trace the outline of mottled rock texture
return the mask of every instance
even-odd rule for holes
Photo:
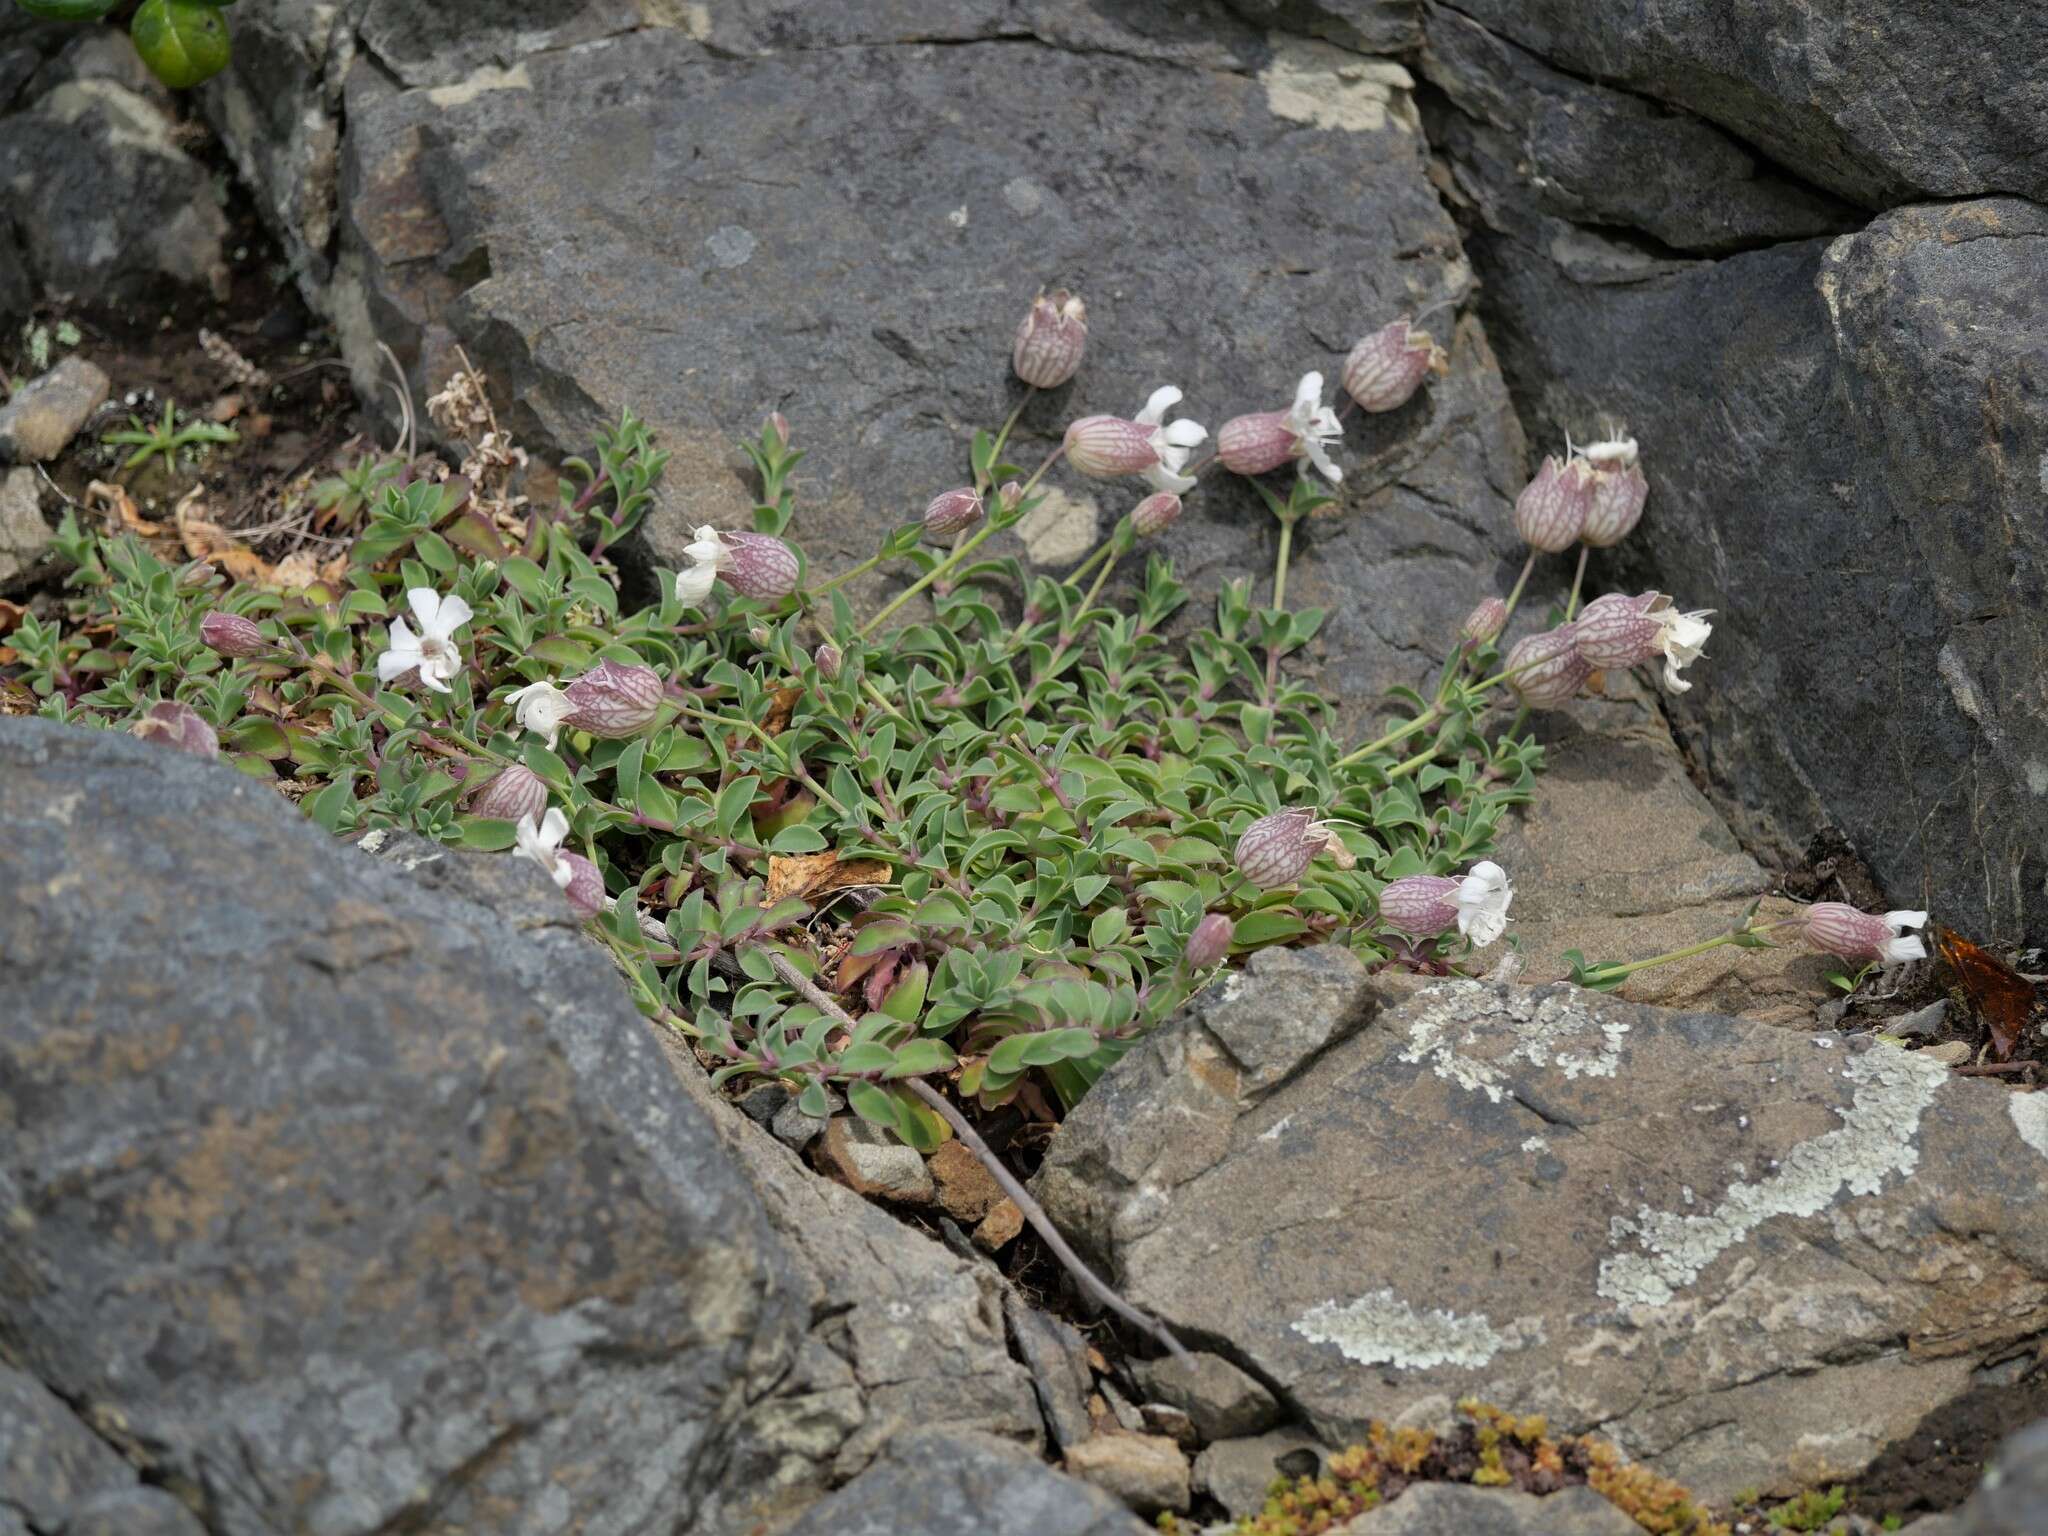
[[[1750,1485],[1790,1489],[1852,1476],[1971,1394],[2003,1380],[2018,1400],[2031,1390],[2024,1345],[2048,1323],[2048,1222],[2030,1195],[2048,1169],[2032,1101],[1886,1045],[1811,1035],[1713,1014],[1670,1012],[1569,989],[1375,983],[1335,950],[1294,957],[1328,971],[1313,983],[1297,971],[1233,976],[1111,1070],[1055,1136],[1038,1184],[1050,1214],[1104,1256],[1132,1299],[1284,1390],[1285,1401],[1332,1445],[1408,1410],[1469,1395],[1549,1417],[1561,1431],[1598,1430],[1710,1498]],[[1307,1007],[1308,986],[1341,992],[1311,1005],[1341,1022],[1273,1085],[1271,1061],[1252,1071],[1228,1043],[1239,1023]]]
[[[0,971],[0,1210],[11,1236],[0,1270],[0,1334],[11,1358],[222,1536],[290,1529],[341,1535],[393,1528],[599,1531],[716,1523],[741,1422],[796,1358],[805,1308],[798,1273],[760,1204],[557,899],[518,924],[334,843],[272,793],[229,771],[119,736],[0,721]]]

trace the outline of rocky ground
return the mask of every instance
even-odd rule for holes
[[[812,1123],[769,1089],[732,1103],[684,1048],[650,1034],[532,869],[407,843],[335,847],[267,790],[146,746],[0,721],[0,1215],[0,1533],[451,1530],[1127,1531],[1141,1514],[1240,1515],[1380,1422],[1442,1427],[1468,1396],[1601,1436],[1758,1529],[1781,1498],[1841,1483],[1857,1518],[1914,1517],[1929,1536],[2048,1529],[2036,1429],[1973,1497],[1998,1442],[2046,1411],[2048,1099],[1954,1071],[1983,1039],[1968,996],[1932,967],[1844,1000],[1810,953],[1722,948],[1597,996],[1562,986],[1567,952],[1622,959],[1693,943],[1803,899],[1918,906],[2020,960],[2047,933],[2040,389],[2042,114],[2020,73],[2036,21],[1887,6],[1883,69],[1830,13],[1773,0],[1740,35],[1694,5],[1594,30],[1577,6],[1344,0],[1154,8],[1055,0],[721,6],[561,0],[512,19],[489,7],[242,0],[232,73],[176,101],[138,70],[119,35],[0,18],[0,637],[50,591],[53,520],[204,517],[265,566],[331,550],[310,489],[472,356],[541,464],[631,405],[675,453],[637,560],[669,563],[689,528],[748,504],[733,436],[777,409],[804,435],[806,541],[844,557],[956,472],[965,436],[1015,404],[997,341],[1048,279],[1087,293],[1096,348],[1078,381],[1024,411],[1026,442],[1172,380],[1217,414],[1274,396],[1382,318],[1444,302],[1449,376],[1402,411],[1351,424],[1343,499],[1301,539],[1297,598],[1331,609],[1308,674],[1357,721],[1434,669],[1470,602],[1520,569],[1507,509],[1537,454],[1620,416],[1642,443],[1652,500],[1639,538],[1592,564],[1596,590],[1657,584],[1720,613],[1702,686],[1679,698],[1618,675],[1546,728],[1550,768],[1498,854],[1518,880],[1519,985],[1370,978],[1338,951],[1268,952],[1115,1069],[1049,1142],[1009,1151],[1064,1229],[1199,1351],[1173,1362],[1085,1310],[977,1167],[867,1142],[850,1117]],[[1606,1498],[1421,1486],[1348,1527],[1356,1533],[1638,1529]],[[1272,556],[1249,491],[1203,492],[1176,532],[1180,573],[1201,591]],[[239,435],[203,455],[128,473],[101,435],[172,402]],[[1016,552],[1056,569],[1120,511],[1074,484]],[[1570,580],[1551,562],[1532,611]]]

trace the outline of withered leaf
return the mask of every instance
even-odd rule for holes
[[[858,859],[842,862],[836,853],[828,851],[816,854],[770,857],[764,907],[788,897],[808,899],[851,887],[886,883],[891,867],[883,861]]]
[[[1944,926],[1933,929],[1937,952],[1950,968],[1971,1005],[1988,1030],[1993,1060],[2003,1063],[2011,1060],[2033,1012],[2035,987],[1985,949]]]

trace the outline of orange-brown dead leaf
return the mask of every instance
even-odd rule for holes
[[[9,633],[17,627],[28,611],[23,605],[0,598],[0,636]]]
[[[200,515],[204,492],[202,487],[196,487],[179,501],[174,511],[175,528],[189,556],[210,561],[235,580],[250,583],[266,583],[272,581],[272,567],[223,528]]]
[[[2031,1017],[2036,997],[2034,985],[1979,945],[1944,927],[1936,926],[1933,931],[1938,954],[1948,965],[1989,1034],[1993,1061],[2004,1063],[2012,1059]]]
[[[802,696],[803,689],[797,685],[776,689],[771,696],[771,706],[766,718],[762,723],[762,728],[768,735],[778,735],[787,728],[793,715],[795,706]]]
[[[220,424],[231,422],[241,414],[246,404],[245,397],[238,392],[230,392],[221,395],[215,399],[210,408],[208,414],[211,421]]]
[[[9,680],[0,680],[0,717],[15,716],[26,716],[35,713],[38,701],[33,693],[26,685]],[[10,649],[0,645],[0,665],[13,658]]]
[[[891,866],[880,860],[851,860],[842,862],[836,853],[827,851],[818,855],[770,856],[764,907],[791,896],[807,900],[851,887],[886,883]]]
[[[127,488],[110,482],[94,481],[89,483],[86,494],[88,508],[102,514],[116,516],[123,528],[146,537],[162,537],[172,535],[173,529],[167,524],[144,517]]]

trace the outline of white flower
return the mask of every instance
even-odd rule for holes
[[[377,659],[377,676],[384,684],[416,668],[422,684],[434,691],[449,692],[448,683],[462,668],[462,658],[453,640],[453,632],[474,617],[468,604],[458,596],[441,597],[429,588],[410,589],[408,600],[422,633],[416,638],[401,617],[390,622],[390,648]]]
[[[1499,939],[1504,932],[1513,891],[1506,872],[1491,860],[1476,864],[1461,882],[1455,897],[1459,929],[1477,948],[1484,948]]]
[[[1883,914],[1882,920],[1893,936],[1883,946],[1882,962],[1888,965],[1927,959],[1927,951],[1923,939],[1916,933],[1903,933],[1904,929],[1919,929],[1927,923],[1928,913],[1923,910],[1893,910]]]
[[[1194,448],[1207,439],[1207,429],[1188,418],[1164,424],[1165,413],[1183,398],[1181,389],[1169,385],[1153,390],[1144,408],[1132,420],[1149,431],[1149,440],[1159,459],[1158,463],[1141,472],[1154,490],[1182,494],[1196,486],[1195,478],[1181,473]]]
[[[1713,628],[1706,620],[1712,609],[1681,613],[1671,608],[1655,614],[1662,627],[1657,643],[1665,658],[1665,682],[1672,692],[1689,691],[1691,685],[1679,676],[1680,669],[1698,659]]]
[[[1297,438],[1301,449],[1317,469],[1333,484],[1341,483],[1342,471],[1328,455],[1325,445],[1341,438],[1342,427],[1333,409],[1320,403],[1324,379],[1320,372],[1312,371],[1303,376],[1299,383],[1296,397],[1285,418],[1285,425]]]
[[[575,875],[570,861],[560,855],[560,846],[569,832],[569,821],[559,808],[550,806],[543,817],[536,813],[515,823],[516,853],[533,861],[546,870],[558,888],[567,888]]]
[[[516,690],[507,696],[507,702],[515,704],[515,719],[521,728],[542,736],[551,751],[555,746],[561,725],[574,708],[567,693],[548,681],[540,681]]]
[[[677,578],[678,600],[686,606],[700,606],[709,595],[719,572],[731,563],[731,551],[715,528],[708,524],[695,528],[693,540],[682,552],[692,563],[690,567],[679,572]]]

